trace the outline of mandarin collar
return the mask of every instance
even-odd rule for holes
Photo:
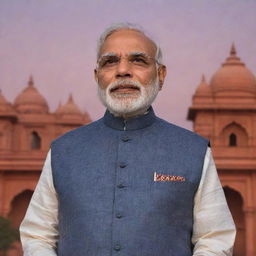
[[[155,114],[152,107],[150,107],[147,112],[148,113],[132,118],[130,118],[126,120],[124,118],[120,117],[116,117],[107,110],[106,110],[105,114],[103,118],[105,125],[117,130],[127,130],[125,131],[133,130],[142,129],[152,125],[156,118]]]

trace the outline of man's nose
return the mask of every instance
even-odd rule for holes
[[[125,78],[130,78],[132,77],[132,73],[131,66],[128,60],[124,58],[121,58],[117,66],[116,73],[116,78],[122,78],[127,77]]]

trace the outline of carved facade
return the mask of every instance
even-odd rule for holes
[[[47,102],[35,87],[32,78],[30,78],[28,85],[16,98],[13,104],[9,103],[0,91],[0,215],[11,219],[14,227],[18,228],[27,208],[29,202],[36,185],[48,150],[52,140],[70,130],[91,122],[90,117],[86,114],[82,114],[73,100],[71,94],[65,106],[60,105],[54,113],[50,113]],[[16,248],[10,251],[8,255],[23,255],[18,242]]]
[[[204,76],[193,97],[193,103],[188,112],[188,119],[194,121],[194,131],[210,139],[214,157],[220,177],[229,205],[237,226],[237,235],[234,256],[256,256],[256,250],[256,80],[253,74],[237,56],[234,45],[229,56],[219,69],[212,77],[208,85]],[[68,101],[64,106],[60,105],[54,113],[50,113],[47,102],[37,90],[31,78],[27,87],[18,95],[13,104],[7,102],[0,91],[0,215],[10,218],[14,226],[18,227],[23,217],[39,177],[43,163],[52,140],[66,132],[77,127],[90,122],[89,114],[82,114],[70,96]],[[16,248],[9,252],[9,256],[23,255],[17,242]]]
[[[198,87],[193,97],[193,103],[188,112],[188,119],[194,121],[194,131],[210,139],[212,149],[218,171],[226,196],[229,205],[237,227],[237,235],[234,252],[234,256],[256,256],[256,80],[253,74],[237,56],[234,45],[233,44],[229,56],[219,69],[212,77],[208,85],[204,77]]]

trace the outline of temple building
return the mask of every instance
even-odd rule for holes
[[[256,256],[256,250],[256,80],[254,75],[239,58],[233,44],[229,56],[213,76],[208,84],[204,75],[192,98],[192,105],[188,111],[188,119],[193,121],[193,128],[195,132],[209,139],[218,171],[227,200],[237,227],[237,236],[234,251],[234,256]],[[33,79],[30,78],[27,86],[16,98],[13,104],[9,103],[0,91],[0,215],[10,219],[14,227],[18,227],[24,216],[27,207],[40,175],[44,160],[52,140],[70,130],[91,122],[89,115],[81,112],[75,103],[71,95],[65,105],[60,104],[55,112],[50,112],[47,102],[34,85]],[[22,256],[21,244],[17,243],[13,249],[9,251],[8,256]]]
[[[47,102],[34,85],[33,79],[31,77],[26,88],[17,96],[13,104],[9,103],[0,91],[0,215],[10,219],[14,227],[18,228],[25,214],[27,207],[40,175],[44,161],[52,140],[70,130],[91,122],[89,115],[86,113],[82,113],[74,102],[71,94],[66,104],[60,105],[55,112],[50,113]],[[18,242],[16,248],[9,252],[8,256],[13,255],[17,256],[22,254],[22,253]]]
[[[233,44],[230,55],[213,76],[208,84],[204,76],[195,93],[193,96],[193,102],[188,112],[188,119],[193,121],[193,128],[195,132],[209,139],[213,153],[217,168],[226,197],[237,227],[237,236],[234,251],[234,256],[256,256],[256,80],[254,75],[245,65],[236,54],[236,50]]]

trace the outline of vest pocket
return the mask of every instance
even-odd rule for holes
[[[152,185],[153,190],[160,190],[173,192],[178,191],[189,191],[191,188],[191,183],[187,181],[154,181],[153,180]]]
[[[177,213],[179,215],[184,216],[187,214],[186,209],[187,206],[193,204],[194,194],[194,189],[193,185],[189,182],[169,182],[171,181],[163,182],[155,181],[152,185],[152,192],[151,190],[152,195],[151,199],[154,204],[159,210],[164,211],[167,215],[167,213],[176,215],[175,214]]]

